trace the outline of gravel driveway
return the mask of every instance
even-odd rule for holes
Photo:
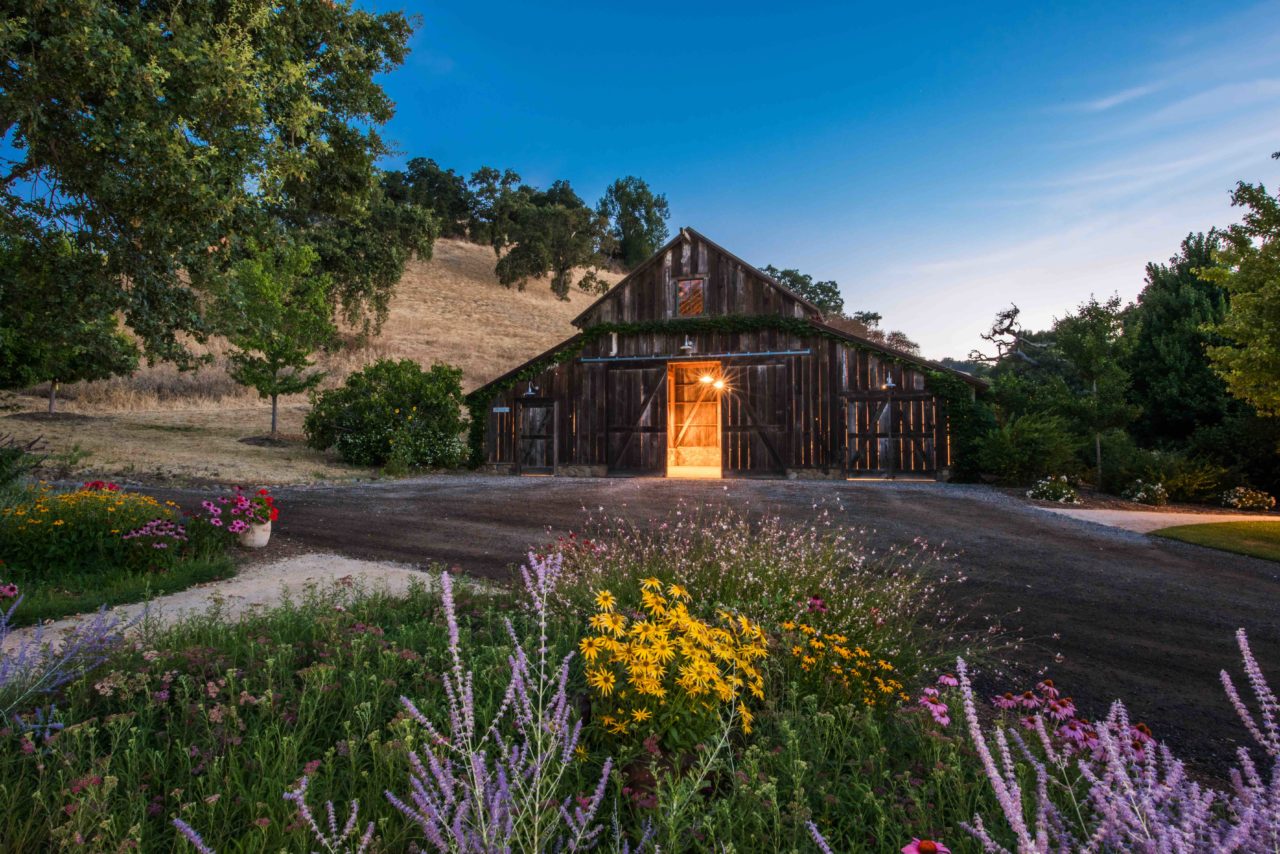
[[[1280,565],[1051,514],[986,487],[896,482],[524,478],[448,475],[362,485],[295,487],[276,491],[284,513],[278,529],[284,548],[332,552],[357,558],[419,564],[436,560],[485,577],[504,578],[529,547],[581,526],[586,508],[607,510],[640,522],[665,515],[681,501],[725,504],[800,520],[812,515],[816,503],[839,508],[838,517],[851,528],[864,529],[873,547],[901,544],[921,537],[956,554],[947,571],[960,568],[970,580],[956,589],[975,615],[993,615],[1028,639],[1016,655],[1027,679],[1041,666],[1072,694],[1091,717],[1101,716],[1112,699],[1122,696],[1135,714],[1181,750],[1203,761],[1230,759],[1230,748],[1245,736],[1220,691],[1218,670],[1238,666],[1232,633],[1245,626],[1262,663],[1280,685]]]

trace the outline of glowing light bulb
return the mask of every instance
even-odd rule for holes
[[[704,384],[710,384],[713,382],[713,378],[709,375],[704,374],[700,378],[700,382]]]
[[[721,389],[725,387],[725,383],[723,379],[718,379],[714,381],[713,385],[715,389]]]

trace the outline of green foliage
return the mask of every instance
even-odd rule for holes
[[[408,161],[405,172],[393,171],[383,175],[383,185],[390,200],[400,204],[408,203],[430,211],[440,223],[440,236],[460,239],[467,236],[475,208],[476,199],[465,178],[451,170],[442,169],[433,159],[417,157]]]
[[[521,188],[521,176],[510,168],[502,171],[485,165],[472,174],[469,185],[472,196],[472,211],[469,232],[473,241],[490,245],[498,255],[510,243],[514,212],[520,205],[519,197],[521,189],[531,193],[531,188]]]
[[[1163,485],[1171,501],[1180,502],[1205,503],[1217,498],[1231,478],[1229,471],[1222,466],[1208,460],[1192,457],[1182,452],[1152,452],[1145,464],[1145,478]]]
[[[597,205],[597,213],[609,245],[606,254],[620,261],[626,269],[633,269],[653,255],[668,239],[667,221],[670,215],[665,195],[655,195],[644,180],[631,176],[616,180],[605,192]]]
[[[1148,263],[1146,273],[1146,285],[1124,317],[1125,365],[1132,382],[1129,398],[1140,409],[1132,431],[1142,443],[1184,443],[1198,427],[1220,423],[1231,406],[1224,382],[1212,371],[1205,348],[1223,342],[1205,328],[1222,321],[1229,305],[1225,289],[1200,275],[1215,265],[1213,254],[1219,242],[1217,234],[1190,234],[1183,240],[1180,251],[1165,264]]]
[[[225,552],[228,536],[203,522],[180,520],[176,505],[164,504],[148,496],[107,488],[58,491],[44,485],[32,486],[0,507],[0,559],[3,563],[3,581],[17,583],[33,604],[18,616],[25,621],[92,610],[104,602],[126,601],[151,589],[175,589],[231,571]],[[137,531],[155,532],[129,536]]]
[[[979,459],[983,472],[991,474],[1003,483],[1025,485],[1044,477],[1073,471],[1078,439],[1070,430],[1066,421],[1059,416],[1039,413],[1011,417],[1002,425],[988,433],[980,448]]]
[[[1150,482],[1139,479],[1130,484],[1122,493],[1122,497],[1133,502],[1153,506],[1162,506],[1167,504],[1169,500],[1168,492],[1160,482]]]
[[[1232,195],[1233,205],[1247,209],[1242,222],[1226,229],[1219,259],[1221,266],[1204,270],[1203,277],[1224,287],[1230,295],[1230,306],[1224,318],[1212,329],[1231,343],[1209,347],[1208,352],[1214,368],[1234,396],[1249,403],[1262,415],[1280,415],[1280,200],[1268,195],[1264,186],[1241,182]]]
[[[331,284],[329,276],[312,272],[319,255],[308,246],[283,242],[254,251],[236,265],[228,289],[222,294],[218,309],[219,325],[234,349],[230,354],[230,374],[237,383],[257,389],[259,395],[272,401],[271,434],[277,434],[278,396],[313,389],[323,378],[323,372],[309,372],[312,352],[329,345],[336,334],[328,301]]]
[[[268,234],[281,224],[313,232],[320,256],[349,312],[369,299],[377,317],[388,280],[384,264],[367,271],[353,247],[388,247],[403,234],[369,236],[379,225],[374,161],[388,151],[375,128],[392,116],[392,103],[374,78],[402,64],[412,29],[403,13],[371,13],[342,3],[289,0],[283,3],[110,3],[103,0],[54,0],[24,6],[0,28],[0,54],[13,59],[0,65],[0,116],[14,156],[0,186],[6,232],[46,238],[59,229],[71,229],[78,243],[100,256],[112,284],[108,309],[120,310],[151,356],[186,359],[182,332],[206,333],[200,291],[235,263],[226,250],[231,235]]]
[[[1027,497],[1037,500],[1048,501],[1056,503],[1073,505],[1082,503],[1075,487],[1065,475],[1046,477],[1036,481],[1026,493]]]
[[[381,360],[348,377],[343,386],[313,395],[313,406],[303,423],[309,446],[321,450],[333,447],[344,461],[358,465],[377,466],[390,464],[396,471],[416,467],[455,467],[466,460],[462,434],[468,428],[462,414],[461,370],[439,362],[425,372],[415,361]]]
[[[573,269],[594,264],[601,233],[600,219],[577,195],[566,181],[556,181],[545,192],[531,191],[513,194],[507,204],[509,223],[504,239],[513,243],[512,248],[497,262],[496,271],[502,285],[523,290],[527,279],[550,274],[552,291],[562,299],[566,299],[573,284]]]
[[[138,347],[122,333],[111,308],[109,275],[100,254],[77,247],[66,235],[54,233],[35,241],[0,237],[0,383],[0,388],[21,388],[45,382],[54,384],[101,379],[132,372],[138,365]]]
[[[1104,431],[1123,428],[1136,416],[1135,409],[1126,399],[1130,379],[1122,364],[1122,341],[1121,301],[1116,295],[1102,303],[1094,297],[1080,306],[1076,313],[1061,319],[1055,324],[1054,344],[1074,374],[1076,394],[1063,400],[1060,411],[1076,425],[1079,430],[1095,437],[1095,461],[1097,482],[1101,484],[1104,474],[1099,438]]]
[[[4,505],[20,491],[26,478],[40,465],[44,458],[39,453],[42,448],[41,438],[23,442],[10,435],[0,435],[0,506]]]
[[[825,315],[837,316],[843,313],[844,301],[838,283],[834,281],[814,281],[812,276],[795,269],[779,269],[770,264],[759,269],[764,273],[774,279],[793,292],[813,303]],[[867,312],[860,312],[861,317],[854,318],[872,329],[880,321],[880,315]]]
[[[970,482],[978,479],[982,471],[981,454],[986,438],[995,426],[994,410],[986,395],[978,396],[971,385],[955,375],[938,371],[928,371],[927,376],[927,389],[941,400],[944,406],[950,439],[952,479],[961,482]]]

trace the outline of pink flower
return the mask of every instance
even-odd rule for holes
[[[223,523],[221,519],[215,516],[209,519],[210,524],[221,527]]]
[[[1036,689],[1046,698],[1051,699],[1055,699],[1059,697],[1060,693],[1051,679],[1046,679],[1037,684]]]
[[[808,608],[809,612],[827,613],[829,610],[824,601],[821,597],[814,595],[809,598],[808,603]]]
[[[7,583],[9,584],[0,585],[0,599],[7,599],[17,597],[19,590],[15,583]]]
[[[945,702],[939,697],[937,689],[931,687],[924,689],[917,703],[929,711],[936,723],[944,727],[950,724],[949,709]]]
[[[992,698],[993,704],[998,708],[1004,710],[1010,710],[1016,708],[1019,703],[1018,699],[1011,693],[1006,692],[1005,694],[996,696]]]
[[[1076,713],[1076,708],[1071,697],[1051,699],[1046,706],[1046,711],[1048,716],[1058,721],[1064,721],[1074,717]]]
[[[1037,710],[1041,707],[1043,700],[1030,691],[1025,691],[1018,700],[1022,707],[1031,710]]]
[[[948,673],[944,673],[939,676],[937,680],[937,684],[947,687],[957,687],[959,683],[955,676]]]
[[[950,849],[941,843],[931,840],[922,840],[914,837],[912,841],[901,849],[902,854],[950,854]]]

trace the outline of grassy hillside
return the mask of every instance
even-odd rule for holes
[[[45,389],[3,398],[8,417],[0,418],[0,435],[43,436],[52,453],[65,452],[77,445],[88,454],[81,467],[96,472],[274,482],[343,476],[358,473],[301,447],[265,448],[245,444],[237,440],[264,434],[268,426],[269,406],[252,391],[237,386],[226,374],[221,341],[196,350],[214,355],[214,363],[197,371],[181,372],[169,365],[145,366],[133,376],[69,386],[60,391],[59,409],[66,415],[52,420],[42,417]],[[440,240],[430,261],[411,261],[391,303],[389,316],[380,334],[365,347],[345,350],[317,360],[329,374],[324,385],[336,385],[348,374],[379,358],[412,358],[426,365],[436,360],[449,362],[463,369],[465,390],[473,388],[539,353],[574,333],[570,322],[594,297],[575,291],[566,302],[555,298],[546,280],[531,281],[523,292],[508,289],[496,282],[493,250],[457,240]],[[299,435],[306,406],[304,395],[282,400],[282,432]],[[607,282],[622,276],[605,273]]]

